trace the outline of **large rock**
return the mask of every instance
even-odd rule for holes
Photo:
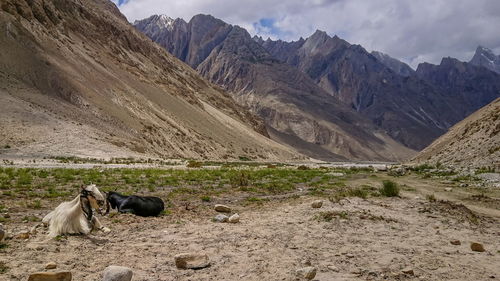
[[[38,272],[30,275],[28,281],[70,281],[72,280],[72,276],[71,272]]]
[[[231,212],[231,208],[225,205],[217,204],[215,206],[215,210],[219,212],[229,213]]]
[[[182,253],[180,254],[179,254],[174,257],[175,261],[176,267],[182,269],[199,269],[207,267],[211,264],[209,260],[208,255],[204,254],[192,253]]]
[[[298,278],[302,279],[311,280],[316,276],[316,273],[317,271],[315,267],[310,266],[308,267],[307,267],[296,270],[296,274]]]
[[[103,277],[103,281],[129,281],[132,279],[133,273],[131,269],[127,267],[119,266],[109,266],[104,270]]]

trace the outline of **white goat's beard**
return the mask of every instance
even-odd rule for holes
[[[80,196],[78,196],[70,202],[64,202],[59,205],[56,209],[45,216],[42,222],[45,224],[49,223],[49,237],[55,237],[62,234],[86,234],[91,233],[92,227],[87,220],[85,215],[81,208],[80,201]]]

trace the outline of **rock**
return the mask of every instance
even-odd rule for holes
[[[323,201],[322,200],[319,200],[312,202],[311,207],[314,208],[321,208],[323,203]]]
[[[466,183],[462,183],[461,182],[460,187],[468,187],[468,184]]]
[[[231,223],[238,223],[240,218],[240,216],[236,213],[229,217],[228,222]]]
[[[24,231],[20,232],[15,235],[14,236],[15,239],[29,239],[30,235],[29,231]]]
[[[174,257],[175,261],[176,267],[180,269],[199,269],[207,267],[211,264],[210,263],[208,256],[206,254],[190,253],[182,253],[180,254],[179,254]]]
[[[46,270],[51,269],[55,269],[57,266],[58,265],[54,262],[50,262],[46,264],[45,268]]]
[[[448,187],[448,188],[443,189],[448,192],[452,191],[452,188]]]
[[[133,272],[130,268],[121,266],[109,266],[104,270],[103,277],[103,281],[128,281],[132,280]]]
[[[317,270],[316,269],[315,267],[309,266],[310,267],[306,267],[296,270],[296,274],[298,278],[306,279],[308,280],[312,280],[316,275]]]
[[[228,216],[221,214],[219,214],[214,217],[214,221],[219,222],[227,222],[229,218]]]
[[[484,252],[485,250],[482,244],[478,243],[474,243],[476,242],[472,243],[471,244],[471,250],[473,251],[480,252]]]
[[[458,240],[453,240],[449,242],[453,245],[461,245],[461,242]]]
[[[217,204],[215,206],[215,211],[227,213],[230,213],[231,212],[231,208],[225,205]]]
[[[5,231],[3,227],[4,226],[0,224],[0,241],[2,241],[5,236]]]
[[[409,275],[414,275],[414,272],[412,268],[406,267],[408,268],[404,268],[402,271],[402,273]]]
[[[34,273],[29,276],[28,281],[70,281],[72,280],[72,276],[71,272],[36,272],[38,273]]]
[[[327,175],[334,177],[342,177],[346,175],[344,173],[332,172],[331,173],[327,173]]]

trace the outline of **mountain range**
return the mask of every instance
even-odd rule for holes
[[[455,124],[483,106],[500,96],[500,75],[486,68],[445,57],[440,65],[422,64],[415,71],[405,64],[387,55],[377,52],[368,53],[364,48],[318,30],[308,38],[290,42],[253,37],[243,28],[231,25],[208,15],[196,15],[189,22],[156,15],[134,23],[135,27],[174,55],[195,69],[204,77],[228,91],[237,102],[263,118],[273,139],[294,147],[303,153],[317,158],[328,159],[342,157],[350,159],[387,160],[401,159],[424,148]]]
[[[242,157],[267,160],[304,159],[299,152],[270,140],[263,121],[239,105],[225,92],[204,79],[191,68],[177,59],[134,28],[109,0],[75,0],[53,1],[31,0],[1,0],[0,5],[0,140],[2,154],[42,156],[72,156],[106,158],[117,157],[150,157],[216,159],[238,159]]]

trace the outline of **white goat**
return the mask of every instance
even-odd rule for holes
[[[105,198],[94,183],[88,186],[82,186],[80,194],[71,201],[61,203],[56,209],[45,216],[42,221],[44,225],[49,225],[49,234],[48,236],[52,238],[64,234],[88,234],[95,228],[109,233],[109,228],[102,226],[97,217],[93,216],[92,208],[100,213],[99,203],[103,204],[105,199]]]

